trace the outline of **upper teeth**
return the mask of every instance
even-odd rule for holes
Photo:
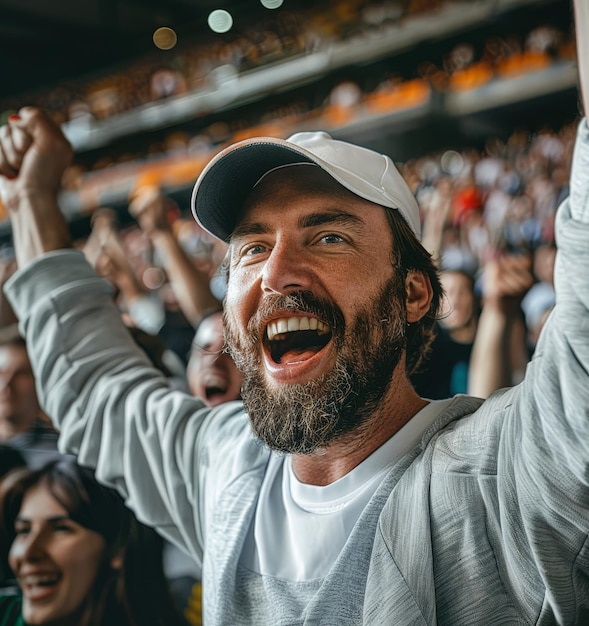
[[[27,585],[44,584],[42,583],[53,582],[57,578],[52,575],[29,575],[22,578],[23,583]]]
[[[329,332],[329,326],[316,318],[312,317],[291,317],[287,318],[282,318],[270,322],[267,329],[268,339],[272,340],[276,335],[284,333],[297,331],[316,330],[320,334],[325,334]]]

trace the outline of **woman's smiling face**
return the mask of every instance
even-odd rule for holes
[[[23,598],[23,618],[28,624],[45,626],[58,624],[62,626],[72,624],[79,626],[84,623],[83,614],[105,556],[106,544],[102,536],[72,520],[68,512],[55,498],[44,483],[38,483],[25,494],[18,516],[15,521],[15,538],[9,551],[9,562],[22,590]]]

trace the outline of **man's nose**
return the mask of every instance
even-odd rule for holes
[[[304,250],[286,242],[277,242],[265,263],[263,271],[261,286],[263,291],[267,293],[276,293],[283,294],[302,289],[309,289],[311,284],[311,265]]]

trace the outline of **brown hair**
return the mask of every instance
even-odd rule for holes
[[[406,336],[406,371],[408,376],[416,372],[425,361],[430,351],[435,335],[436,320],[439,316],[443,294],[443,289],[440,282],[439,273],[430,253],[426,250],[417,238],[405,220],[398,211],[384,208],[386,217],[392,232],[393,238],[392,263],[395,270],[399,272],[403,282],[410,271],[420,272],[429,280],[433,293],[432,299],[428,313],[418,321],[407,325]]]

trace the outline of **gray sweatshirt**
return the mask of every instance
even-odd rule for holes
[[[589,131],[582,121],[576,146],[570,198],[560,207],[557,222],[556,304],[521,385],[498,392],[485,401],[458,395],[422,437],[421,443],[392,468],[360,517],[343,550],[326,578],[300,582],[260,576],[239,566],[241,550],[250,525],[270,452],[254,439],[241,404],[233,403],[211,410],[192,397],[170,388],[164,378],[155,372],[127,334],[105,282],[98,277],[77,250],[49,253],[18,272],[7,285],[7,292],[26,336],[42,403],[60,431],[60,449],[78,454],[80,463],[96,467],[98,478],[119,490],[139,517],[202,561],[205,625],[383,624],[407,625],[589,624],[589,414]]]

